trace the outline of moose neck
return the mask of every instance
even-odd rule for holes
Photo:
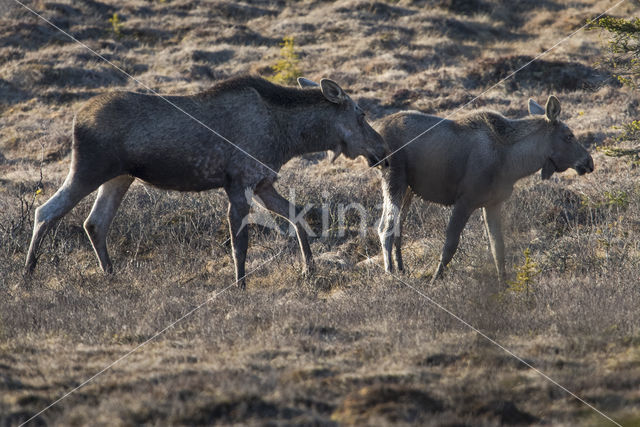
[[[548,148],[549,140],[543,123],[529,119],[518,120],[522,126],[522,131],[514,144],[509,146],[509,150],[507,152],[505,174],[508,178],[514,182],[520,179],[533,174],[537,171],[542,168],[548,156]]]
[[[293,111],[289,110],[283,113],[284,116],[280,122],[286,135],[286,139],[287,143],[283,154],[285,162],[296,156],[314,152],[318,152],[335,149],[339,142],[335,128],[336,109],[330,105],[322,106],[314,105],[314,106],[298,108]]]

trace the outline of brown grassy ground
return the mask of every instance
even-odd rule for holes
[[[226,200],[220,191],[197,194],[166,193],[134,183],[112,228],[110,245],[117,273],[113,278],[102,275],[81,227],[92,200],[85,200],[64,219],[46,242],[35,276],[24,280],[21,271],[32,227],[33,208],[52,195],[67,173],[72,115],[91,95],[107,90],[140,87],[9,0],[0,5],[0,418],[3,425],[17,425],[196,307],[201,308],[44,413],[33,424],[75,425],[190,424],[364,424],[497,425],[501,424],[608,425],[606,420],[381,270],[378,265],[360,262],[380,252],[372,222],[367,238],[360,237],[355,226],[346,234],[313,239],[312,248],[320,263],[316,276],[302,279],[294,239],[252,227],[248,271],[256,267],[245,293],[232,288],[211,299],[233,281],[225,218]],[[479,214],[472,216],[449,274],[433,288],[426,285],[442,243],[449,210],[419,202],[413,205],[406,229],[406,259],[409,271],[402,280],[470,323],[624,425],[640,425],[640,196],[638,156],[611,157],[617,148],[635,148],[632,142],[616,142],[616,127],[638,117],[639,97],[616,84],[596,65],[603,43],[596,31],[582,32],[536,63],[474,102],[473,107],[490,107],[513,117],[524,116],[530,95],[542,102],[550,92],[560,96],[566,121],[583,143],[592,147],[597,171],[583,178],[570,171],[543,183],[537,175],[520,182],[504,213],[509,265],[522,264],[526,247],[541,271],[527,292],[490,293],[495,278]],[[43,15],[151,87],[163,93],[191,93],[207,87],[219,79],[248,71],[267,75],[278,58],[281,38],[294,35],[305,76],[334,78],[352,93],[374,118],[408,107],[445,116],[615,2],[600,0],[567,2],[478,0],[294,2],[269,0],[253,2],[60,0],[27,2]],[[327,192],[333,203],[358,201],[377,217],[381,198],[376,174],[359,161],[339,160],[332,166],[311,156],[289,162],[278,185],[284,194],[295,188],[298,203],[322,203]],[[614,12],[618,16],[638,16],[638,2],[630,0]],[[117,12],[123,24],[118,37],[107,19]]]

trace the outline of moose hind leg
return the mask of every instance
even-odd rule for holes
[[[238,191],[226,190],[230,201],[228,209],[228,218],[235,270],[236,280],[236,284],[242,289],[246,289],[245,266],[249,237],[247,228],[243,221],[249,213],[249,205],[242,191]]]
[[[134,178],[128,175],[122,175],[108,181],[100,186],[98,190],[98,194],[91,211],[84,223],[84,228],[90,240],[103,272],[112,273],[112,265],[108,254],[106,242],[109,228],[124,197]]]
[[[37,257],[38,251],[43,239],[56,222],[68,212],[83,198],[94,190],[97,186],[88,184],[74,174],[70,173],[63,184],[54,195],[35,211],[34,227],[32,237],[25,264],[25,268],[27,272],[32,272],[37,262]]]
[[[451,260],[457,249],[461,234],[473,210],[462,204],[456,204],[453,209],[446,231],[446,238],[439,263],[433,276],[431,283],[432,283],[443,275],[444,270]]]
[[[289,217],[290,213],[290,202],[276,191],[273,186],[270,184],[257,190],[257,200],[261,202],[265,208],[271,211],[290,222],[294,227],[299,244],[304,264],[305,273],[311,273],[314,269],[314,265],[311,251],[305,226],[294,221]],[[298,218],[301,212],[300,208],[293,205],[295,217]]]

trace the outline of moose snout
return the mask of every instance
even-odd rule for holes
[[[380,159],[375,153],[368,153],[367,156],[366,156],[369,167],[373,167],[377,165],[379,163]]]
[[[594,165],[592,157],[589,155],[586,159],[575,167],[576,170],[579,175],[582,175],[586,173],[592,173],[594,169]]]
[[[389,166],[388,154],[387,154],[386,150],[379,153],[373,152],[369,152],[366,157],[370,167],[381,166],[385,167],[385,168]]]
[[[380,138],[381,146],[375,150],[373,154],[376,159],[374,166],[381,166],[386,169],[390,165],[389,158],[392,153],[389,150],[388,146],[382,138]]]

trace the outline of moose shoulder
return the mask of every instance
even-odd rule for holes
[[[381,119],[375,126],[395,154],[389,159],[390,168],[383,170],[382,186],[384,202],[379,232],[386,271],[393,271],[392,249],[395,245],[395,258],[398,270],[403,270],[401,249],[402,241],[402,224],[414,193],[427,201],[454,206],[446,231],[446,239],[433,280],[440,277],[456,251],[461,233],[473,211],[482,207],[492,253],[500,281],[505,282],[504,250],[500,214],[502,204],[511,195],[515,181],[541,170],[542,179],[547,179],[554,173],[573,168],[581,175],[593,171],[593,161],[590,155],[576,140],[570,129],[558,119],[561,107],[557,97],[550,96],[544,109],[533,100],[529,101],[529,117],[517,120],[510,120],[495,112],[486,111],[476,112],[457,120],[448,120],[416,112],[401,112]],[[403,146],[426,129],[431,129],[408,145]]]
[[[70,170],[61,188],[45,203],[36,210],[33,234],[26,262],[26,270],[31,271],[35,268],[39,246],[47,231],[85,196],[98,188],[98,196],[84,225],[103,271],[113,270],[106,244],[108,228],[130,184],[137,178],[160,188],[184,191],[199,191],[223,187],[229,198],[228,216],[237,283],[244,287],[245,261],[248,244],[248,232],[241,222],[250,210],[245,191],[249,189],[266,208],[289,220],[289,203],[272,186],[282,165],[293,157],[301,154],[339,148],[349,157],[365,156],[372,165],[386,154],[385,141],[368,125],[361,110],[336,82],[324,78],[316,88],[301,89],[279,86],[257,77],[243,76],[221,82],[208,91],[190,96],[157,96],[127,92],[114,92],[98,96],[87,103],[74,119]],[[311,252],[304,229],[294,223],[306,270],[312,267]]]

